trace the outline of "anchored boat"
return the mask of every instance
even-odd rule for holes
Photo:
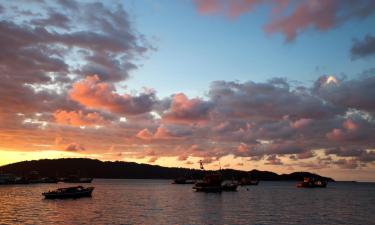
[[[324,188],[327,186],[327,182],[324,180],[319,179],[312,177],[305,177],[303,182],[302,182],[298,184],[297,185],[298,188],[313,188],[317,187]]]
[[[234,182],[223,184],[223,178],[220,172],[215,172],[210,174],[206,174],[203,179],[203,181],[195,183],[194,187],[192,188],[194,189],[198,192],[213,192],[232,191],[236,191],[238,186],[238,184]],[[203,171],[204,169],[203,164],[201,160],[200,162],[200,166]]]
[[[60,188],[56,190],[43,193],[41,194],[47,199],[57,199],[72,198],[91,197],[94,187],[89,187],[85,188],[81,186],[76,186],[74,187]]]

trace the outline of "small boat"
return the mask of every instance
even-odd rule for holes
[[[43,197],[44,195],[46,199],[57,199],[72,198],[91,197],[94,187],[89,187],[85,188],[81,186],[76,186],[74,187],[60,188],[56,190],[42,193]]]
[[[327,184],[328,183],[324,180],[319,179],[312,177],[305,177],[303,182],[302,182],[298,184],[297,185],[298,188],[317,188],[315,187],[322,188],[326,188]]]

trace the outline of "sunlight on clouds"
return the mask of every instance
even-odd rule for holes
[[[54,150],[38,151],[34,152],[18,151],[14,151],[0,150],[0,165],[4,165],[21,161],[31,160],[46,159],[68,158],[88,158],[86,157],[92,158],[90,157],[97,158],[101,158],[101,156],[96,154],[92,155],[84,154],[75,152],[71,152]]]
[[[326,85],[333,83],[334,84],[338,84],[338,80],[333,76],[331,75],[327,77],[325,84],[328,84]]]

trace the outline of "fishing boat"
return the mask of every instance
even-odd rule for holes
[[[199,192],[221,192],[222,190],[222,185],[221,185],[223,180],[221,174],[217,173],[213,173],[215,174],[209,174],[204,176],[203,181],[199,182],[196,183],[193,188],[194,189]]]
[[[43,196],[47,199],[57,199],[72,198],[91,197],[94,187],[89,187],[85,188],[81,186],[73,186],[75,187],[60,188],[56,190],[42,193]]]
[[[196,182],[193,188],[195,190],[198,192],[213,192],[232,191],[236,191],[238,186],[238,184],[237,183],[233,181],[228,183],[223,184],[223,178],[221,173],[221,169],[219,172],[215,172],[207,173],[207,171],[202,181],[198,182]],[[200,167],[203,171],[204,170],[203,163],[204,162],[200,161]]]
[[[319,178],[309,177],[305,177],[303,181],[304,182],[302,182],[298,184],[297,185],[298,188],[317,188],[315,187],[321,188],[325,188],[327,186],[327,182],[325,180],[317,179]]]

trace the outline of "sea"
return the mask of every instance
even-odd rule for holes
[[[237,192],[209,193],[194,192],[191,185],[181,185],[171,184],[171,180],[166,180],[94,179],[93,183],[83,185],[95,187],[92,197],[88,198],[57,200],[44,199],[43,192],[61,187],[72,186],[64,183],[52,184],[6,185],[0,186],[0,224],[169,224],[257,224],[261,225],[272,224],[296,224],[300,225],[323,224],[345,224],[358,225],[375,224],[375,183],[361,183],[341,182],[329,183],[327,188],[308,189],[296,188],[296,182],[261,181],[258,186],[239,187]]]

